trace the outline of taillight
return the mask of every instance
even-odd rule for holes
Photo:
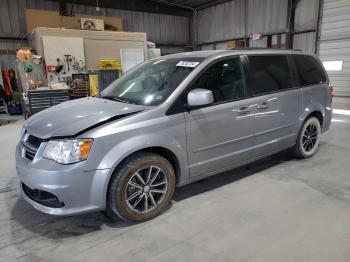
[[[335,97],[334,96],[334,87],[332,86],[330,86],[330,92],[329,90],[331,98]]]
[[[329,88],[329,96],[330,102],[331,104],[334,96],[334,87],[330,85]]]

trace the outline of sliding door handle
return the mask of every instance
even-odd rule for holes
[[[268,108],[269,104],[268,106],[268,102],[264,102],[260,104],[257,106],[257,109],[264,109]]]
[[[242,107],[237,110],[232,110],[235,111],[240,114],[244,114],[249,112],[253,110],[251,109],[253,108],[244,106]]]

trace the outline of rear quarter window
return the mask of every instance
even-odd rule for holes
[[[326,82],[326,77],[323,70],[321,65],[320,64],[314,57],[306,55],[293,55],[294,60],[299,81],[301,86],[315,85],[320,84]]]

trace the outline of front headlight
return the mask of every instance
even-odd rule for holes
[[[46,146],[42,157],[46,158],[51,159],[59,163],[64,164],[70,164],[78,162],[87,159],[88,156],[93,143],[93,139],[68,139],[64,140],[52,140],[48,142]]]
[[[21,141],[25,132],[25,128],[23,127],[20,134],[20,139]]]

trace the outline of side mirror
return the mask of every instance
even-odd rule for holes
[[[199,89],[195,89],[189,92],[187,98],[187,103],[189,107],[201,106],[206,105],[212,104],[214,101],[213,94],[211,90],[198,88]]]

